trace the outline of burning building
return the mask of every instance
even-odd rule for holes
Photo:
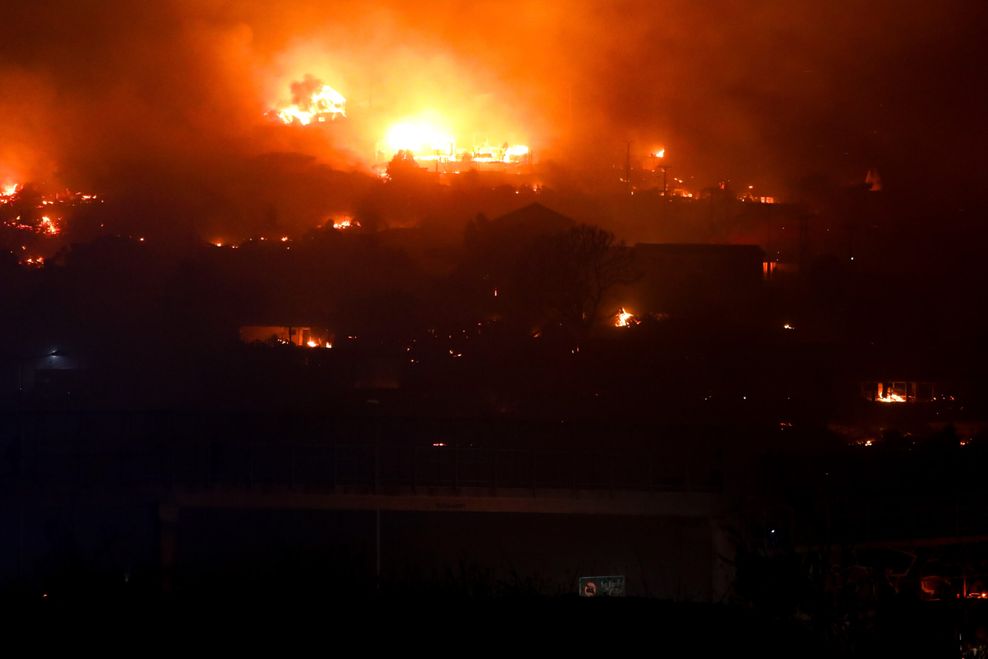
[[[314,329],[308,326],[251,325],[240,326],[239,332],[240,340],[244,343],[268,343],[301,347],[331,349],[333,345],[333,334],[327,330]]]
[[[373,162],[375,170],[381,175],[385,175],[388,163],[397,157],[404,157],[443,175],[471,171],[519,172],[532,163],[531,150],[527,144],[476,136],[466,139],[461,131],[454,130],[451,123],[440,113],[429,111],[415,116],[389,120],[386,112],[363,107],[354,111],[351,130],[359,132],[368,130],[373,126],[383,126],[372,140],[374,144]],[[272,119],[285,125],[307,127],[347,118],[347,100],[343,94],[312,75],[306,75],[303,79],[290,84],[291,100],[279,102],[267,113]]]
[[[336,90],[308,74],[303,80],[291,84],[291,103],[284,104],[271,111],[271,115],[286,125],[295,124],[305,126],[315,123],[322,123],[346,116],[346,98]]]

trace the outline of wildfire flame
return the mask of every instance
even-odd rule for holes
[[[8,183],[0,187],[0,196],[8,197],[15,195],[19,188],[19,184],[15,183]]]
[[[332,221],[332,226],[334,230],[344,230],[359,227],[361,226],[359,222],[349,217],[346,216]]]
[[[505,144],[500,147],[483,146],[479,147],[475,146],[470,152],[464,152],[458,154],[461,159],[465,159],[465,156],[469,153],[470,159],[474,162],[493,162],[514,163],[522,161],[525,157],[529,155],[530,151],[528,145],[509,145]]]
[[[37,256],[35,257],[28,257],[20,260],[19,262],[22,266],[39,268],[44,266],[45,259],[41,256]]]
[[[375,145],[377,162],[384,163],[401,154],[417,161],[437,163],[436,172],[440,169],[438,163],[483,163],[513,165],[521,164],[532,156],[528,146],[507,141],[459,140],[457,132],[465,127],[434,111],[425,110],[414,115],[392,116],[382,124],[375,123],[377,129],[384,128]],[[286,125],[308,126],[314,123],[321,123],[348,116],[346,108],[347,99],[339,92],[308,73],[302,80],[291,83],[291,100],[279,99],[266,116]],[[361,130],[360,125],[354,125],[353,130]]]
[[[401,152],[409,152],[416,161],[441,161],[491,163],[519,163],[531,153],[529,147],[523,144],[492,146],[487,144],[477,145],[467,148],[457,148],[457,138],[444,126],[442,121],[421,118],[400,121],[392,125],[386,132],[381,149],[386,158],[390,158]]]
[[[526,156],[531,152],[527,145],[514,145],[508,147],[505,151],[505,159],[507,160],[517,158],[522,158]]]
[[[53,236],[58,234],[61,230],[57,223],[57,218],[53,219],[48,216],[42,216],[38,232]]]
[[[346,98],[336,90],[311,76],[306,76],[303,81],[292,83],[292,103],[275,110],[275,114],[280,121],[288,125],[296,123],[305,126],[309,125],[314,121],[322,123],[328,119],[333,120],[341,116],[346,117]]]
[[[616,327],[628,327],[632,325],[636,325],[640,322],[634,315],[634,314],[628,311],[622,306],[614,317],[613,325]]]
[[[396,154],[400,151],[407,151],[412,153],[416,159],[435,159],[441,157],[451,157],[455,155],[455,140],[449,132],[429,121],[420,119],[403,121],[394,124],[388,129],[384,141],[386,150],[392,154]]]

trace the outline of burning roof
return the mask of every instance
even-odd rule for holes
[[[314,122],[322,123],[346,116],[346,98],[336,90],[310,75],[306,75],[303,80],[291,83],[291,103],[283,106],[273,111],[276,117],[285,124],[299,124],[305,126]]]

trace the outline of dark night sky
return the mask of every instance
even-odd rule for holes
[[[627,139],[644,148],[665,144],[677,168],[706,183],[726,177],[782,191],[799,178],[821,173],[844,185],[861,180],[869,167],[879,167],[889,189],[909,190],[919,200],[967,203],[980,197],[979,162],[988,142],[983,124],[988,104],[984,73],[986,12],[984,3],[956,0],[916,5],[886,0],[831,2],[686,2],[466,2],[294,3],[198,1],[145,3],[64,1],[21,3],[5,7],[0,36],[0,179],[50,179],[113,193],[165,183],[185,190],[200,209],[231,195],[229,172],[242,171],[238,163],[269,152],[297,152],[342,169],[362,169],[367,161],[361,141],[338,131],[316,137],[281,134],[261,119],[274,91],[287,85],[286,75],[309,69],[330,79],[350,97],[353,126],[360,126],[360,99],[373,98],[384,109],[433,94],[478,116],[499,115],[505,124],[522,125],[530,143],[550,154],[599,152],[602,160],[620,160]]]

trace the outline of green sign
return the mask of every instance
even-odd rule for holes
[[[626,595],[625,586],[625,577],[622,575],[618,576],[605,576],[583,577],[579,578],[579,595],[582,597],[622,597]]]

